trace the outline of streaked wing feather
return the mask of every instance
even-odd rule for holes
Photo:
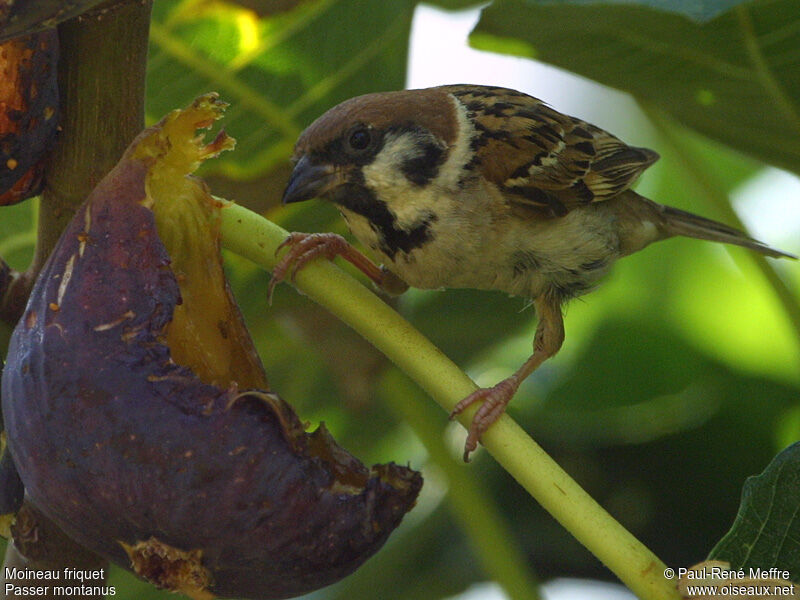
[[[548,208],[554,215],[563,215],[576,206],[609,199],[629,188],[643,171],[657,160],[658,155],[651,150],[629,146],[611,134],[579,119],[561,114],[537,99],[520,92],[503,88],[468,86],[443,86],[444,90],[451,93],[463,103],[473,118],[477,131],[472,141],[484,176],[497,185],[513,200],[525,204]]]

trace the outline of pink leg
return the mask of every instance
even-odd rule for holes
[[[479,389],[460,401],[451,412],[450,417],[452,419],[474,403],[482,402],[472,419],[465,444],[464,461],[468,462],[470,453],[476,449],[480,436],[495,422],[500,418],[522,382],[547,359],[557,353],[564,340],[563,320],[559,300],[546,299],[543,295],[534,301],[539,318],[539,322],[534,340],[534,353],[514,374],[492,387]]]
[[[275,286],[286,279],[287,274],[291,273],[290,278],[294,280],[295,275],[310,261],[322,255],[331,261],[337,256],[341,256],[359,269],[377,285],[381,286],[386,272],[376,265],[368,258],[352,246],[341,236],[331,233],[309,233],[293,232],[281,243],[276,252],[285,246],[289,246],[289,251],[278,262],[273,270],[273,275],[268,290],[268,297],[271,303],[272,294]]]

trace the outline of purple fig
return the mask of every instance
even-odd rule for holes
[[[10,536],[10,526],[22,504],[24,493],[24,488],[6,443],[6,437],[3,431],[2,421],[0,418],[0,536],[7,538]],[[2,264],[0,264],[0,289],[2,289]],[[2,359],[0,359],[0,375],[4,367]]]
[[[97,186],[64,233],[36,283],[24,315],[13,334],[2,382],[2,399],[9,446],[31,501],[75,540],[160,586],[197,597],[287,598],[319,588],[348,575],[379,548],[414,503],[423,481],[418,473],[394,464],[366,467],[336,444],[323,426],[309,434],[289,405],[268,388],[255,351],[225,282],[219,254],[218,205],[201,182],[187,175],[203,160],[233,145],[223,132],[208,146],[195,137],[196,129],[209,126],[225,108],[214,95],[206,95],[185,110],[175,112],[137,137],[113,171]]]
[[[38,194],[41,190],[46,154],[54,142],[58,124],[58,92],[56,66],[58,58],[58,38],[55,29],[0,43],[0,206],[16,203]]]

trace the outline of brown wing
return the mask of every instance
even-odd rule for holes
[[[576,206],[609,199],[628,189],[645,169],[658,159],[658,155],[651,150],[629,146],[608,132],[575,118],[559,113],[536,98],[505,88],[457,85],[441,87],[456,97],[469,111],[477,130],[472,142],[482,173],[512,199],[524,204],[549,208],[555,215],[563,215]]]

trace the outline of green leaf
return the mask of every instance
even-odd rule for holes
[[[153,120],[201,93],[215,90],[231,105],[225,116],[225,128],[237,141],[237,151],[223,155],[209,168],[235,178],[253,178],[287,161],[299,133],[316,117],[342,100],[366,92],[403,88],[409,33],[414,4],[411,0],[388,2],[380,0],[321,0],[302,2],[295,9],[258,19],[253,12],[229,5],[192,0],[181,2],[165,0],[154,4],[148,72],[148,117]]]
[[[34,204],[37,200],[30,200],[13,206],[0,207],[0,257],[8,263],[11,268],[18,270],[24,270],[28,265],[32,257],[36,238],[36,224]]]
[[[668,12],[683,15],[700,22],[707,21],[729,10],[736,5],[748,2],[750,0],[633,0],[577,0],[538,0],[542,4],[603,5],[628,5],[637,4]]]
[[[795,0],[765,0],[737,5],[702,25],[682,15],[654,9],[665,4],[664,0],[649,0],[646,4],[603,5],[583,2],[543,2],[535,0],[498,0],[483,11],[480,21],[470,38],[473,47],[533,57],[626,91],[657,106],[690,127],[760,159],[800,173],[800,36],[800,17]],[[712,6],[721,9],[723,1]]]
[[[754,568],[769,569],[773,567],[790,572],[792,581],[797,581],[800,573],[800,493],[800,441],[781,452],[760,475],[748,478],[744,485],[739,512],[731,529],[711,552],[708,558],[727,561],[734,570]]]
[[[433,5],[446,10],[464,10],[483,4],[484,2],[480,0],[426,0],[425,4]]]

